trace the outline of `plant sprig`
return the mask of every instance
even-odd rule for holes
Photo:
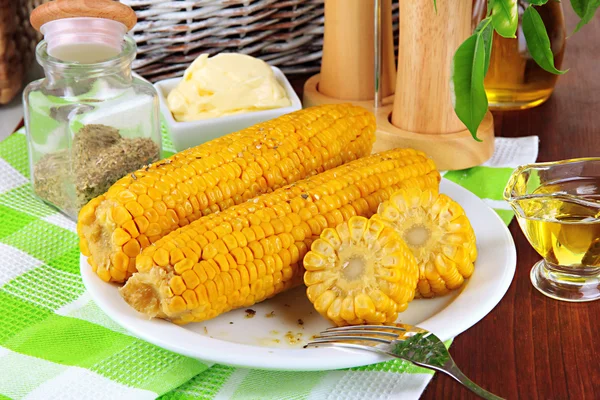
[[[489,67],[492,48],[493,31],[497,32],[501,36],[507,38],[516,38],[516,33],[518,26],[518,10],[519,0],[488,0],[488,12],[486,16],[479,24],[472,35],[459,46],[455,53],[452,65],[451,86],[453,94],[455,112],[458,117],[466,126],[475,140],[480,141],[477,137],[477,131],[488,109],[488,100],[484,88],[484,79]],[[540,6],[545,4],[550,0],[522,0],[528,4],[522,17],[522,28],[529,52],[534,61],[543,69],[554,74],[562,74],[568,71],[556,69],[548,35],[540,15],[534,6]],[[571,6],[581,19],[576,28],[575,33],[590,21],[600,6],[600,0],[570,0]]]

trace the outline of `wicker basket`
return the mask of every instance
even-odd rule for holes
[[[143,76],[153,81],[182,75],[186,67],[201,53],[215,54],[219,52],[239,52],[260,58],[280,68],[287,74],[311,73],[319,70],[322,52],[324,24],[324,9],[323,0],[188,0],[184,1],[150,0],[120,0],[132,7],[138,15],[138,23],[132,32],[138,46],[138,55],[133,68]],[[393,10],[394,30],[397,36],[398,6],[396,1]]]
[[[17,7],[13,0],[0,0],[0,104],[6,104],[13,98],[21,87],[23,70],[21,52],[17,45],[15,38],[17,37],[17,21],[15,17]]]
[[[138,46],[138,54],[133,67],[139,74],[152,81],[183,75],[185,68],[201,53],[215,54],[221,52],[239,52],[261,58],[271,64],[279,67],[287,74],[311,73],[319,70],[322,52],[324,21],[324,11],[323,0],[120,0],[135,9],[139,22],[131,32]],[[28,18],[32,9],[48,0],[16,0],[21,6],[17,9],[20,43],[24,60],[23,64],[28,65],[39,37],[29,24]],[[398,6],[396,1],[393,10],[394,30],[397,36]],[[14,0],[0,0],[0,4],[13,4]],[[0,89],[2,84],[0,71]]]
[[[0,104],[7,104],[19,92],[23,84],[23,78],[26,70],[31,64],[33,58],[35,46],[40,38],[30,25],[29,18],[32,9],[43,2],[43,0],[0,0]]]

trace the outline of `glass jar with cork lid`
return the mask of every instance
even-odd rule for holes
[[[89,201],[102,194],[121,177],[159,159],[161,150],[161,139],[158,95],[151,84],[132,75],[131,65],[136,53],[136,44],[127,33],[136,23],[136,15],[129,6],[110,0],[54,0],[35,9],[31,16],[31,24],[45,36],[36,49],[36,56],[45,73],[45,77],[28,85],[23,94],[30,162],[30,172],[34,193],[44,201],[51,204],[73,219],[77,218],[78,210]]]

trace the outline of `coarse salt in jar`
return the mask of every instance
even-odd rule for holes
[[[71,218],[76,220],[79,209],[89,201],[107,191],[112,184],[125,175],[159,159],[161,151],[161,140],[158,95],[151,84],[132,75],[131,64],[136,54],[136,44],[126,32],[136,24],[136,15],[130,7],[111,0],[56,0],[37,7],[31,15],[31,24],[45,36],[36,49],[37,60],[44,69],[45,77],[28,85],[24,92],[25,123],[29,148],[31,180],[34,192],[38,197],[56,207]]]

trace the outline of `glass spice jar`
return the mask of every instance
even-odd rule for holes
[[[136,54],[136,43],[126,34],[127,28],[122,22],[101,18],[79,17],[48,21],[39,28],[45,37],[36,48],[37,60],[44,70],[46,77],[28,85],[23,94],[30,163],[30,174],[34,192],[39,198],[56,207],[72,219],[76,219],[79,209],[89,201],[105,192],[118,179],[148,164],[158,160],[161,152],[161,141],[158,94],[151,84],[132,75],[131,64]]]

